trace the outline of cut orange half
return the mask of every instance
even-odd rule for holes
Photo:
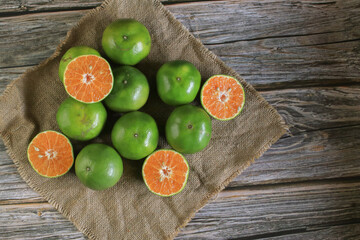
[[[104,99],[111,92],[113,85],[113,75],[109,63],[103,58],[99,56],[93,55],[84,55],[76,58],[71,61],[67,66],[64,73],[64,85],[67,92],[70,96],[77,100],[81,102],[88,103],[93,103],[98,102]]]
[[[237,116],[242,110],[244,106],[245,100],[245,95],[244,90],[242,86],[239,81],[234,78],[230,76],[222,75],[216,75],[209,78],[204,84],[202,88],[200,97],[203,108],[213,117],[219,120],[230,120]]]
[[[147,157],[143,164],[142,173],[145,183],[149,190],[155,194],[166,197],[174,195],[182,191],[186,184],[189,172],[189,166],[185,158],[179,153],[175,151],[171,150],[158,150],[153,153]]]
[[[27,153],[28,159],[31,165],[36,172],[42,176],[52,178],[58,177],[63,175],[68,172],[74,163],[74,159],[72,146],[70,142],[67,137],[62,134],[55,131],[44,131],[35,136],[28,146]]]

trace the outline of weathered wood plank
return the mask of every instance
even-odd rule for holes
[[[291,134],[296,134],[300,132],[317,130],[318,129],[325,129],[360,124],[360,86],[351,86],[347,87],[330,87],[276,90],[260,92],[265,99],[272,105],[273,105],[284,119],[286,123],[290,128]]]
[[[14,68],[9,68],[1,69],[0,67],[0,95],[4,92],[8,84],[9,84],[14,80],[21,76],[29,67],[16,67]]]
[[[360,83],[360,59],[359,55],[360,29],[356,26],[360,25],[360,7],[357,1],[351,0],[345,2],[337,1],[321,4],[306,0],[294,2],[282,1],[229,1],[198,2],[166,6],[194,35],[257,88],[262,89],[285,87],[290,85],[296,87],[324,85],[338,85]],[[50,56],[66,33],[88,10],[77,11],[33,14],[22,16],[0,18],[0,44],[6,47],[0,48],[0,68],[19,66],[35,65]]]
[[[318,239],[326,233],[337,234],[328,236],[359,236],[360,218],[360,183],[352,181],[331,181],[327,183],[280,185],[236,189],[221,192],[217,197],[198,212],[194,218],[180,233],[176,239],[258,239],[268,237],[275,237],[283,239],[295,235],[299,238],[312,235],[312,239]],[[0,215],[0,236],[4,239],[12,239],[16,238],[27,239],[41,238],[46,239],[64,239],[83,238],[71,223],[47,203],[1,206]],[[346,233],[350,227],[354,228],[350,233]],[[318,232],[323,234],[318,236]]]
[[[229,186],[234,187],[246,185],[253,185],[290,182],[347,177],[354,177],[359,176],[360,170],[360,87],[352,87],[324,88],[302,89],[294,90],[290,89],[262,92],[263,96],[274,105],[290,126],[290,134],[283,137],[275,144],[260,158],[233,181]],[[31,190],[21,178],[13,164],[5,152],[4,146],[0,143],[0,169],[2,173],[0,177],[0,204],[17,203],[23,201],[39,201],[38,195]]]
[[[31,13],[35,12],[54,11],[69,10],[94,8],[100,5],[104,0],[50,0],[52,1],[46,0],[0,0],[0,7],[1,5],[0,13],[0,17],[2,15]],[[203,1],[205,0],[160,0],[163,4],[167,4],[183,2]],[[206,1],[212,1],[208,0]]]
[[[6,152],[6,150],[2,140],[0,140],[0,209],[2,208],[1,205],[5,205],[22,203],[31,202],[37,202],[46,201],[41,198],[38,193],[31,189],[21,177],[17,170],[15,165]]]
[[[0,237],[2,240],[9,239],[58,239],[86,239],[83,234],[76,229],[74,225],[48,203],[34,203],[30,204],[6,205],[0,205]]]
[[[258,188],[247,188],[231,191],[222,191],[215,200],[208,204],[196,214],[195,218],[187,225],[179,235],[179,239],[259,239],[274,236],[283,236],[285,239],[287,234],[302,233],[306,233],[313,232],[312,239],[322,239],[317,237],[316,231],[323,230],[336,225],[356,224],[355,227],[359,229],[360,223],[360,182],[337,182],[306,184],[302,184],[271,186],[262,186]],[[353,234],[359,234],[359,230],[356,230]]]
[[[0,10],[0,14],[18,13],[16,14],[26,13],[46,11],[55,11],[73,9],[80,9],[93,8],[98,6],[104,1],[100,0],[51,0],[53,1],[45,0],[0,0],[0,4],[1,8]]]
[[[323,229],[317,230],[312,231],[314,230],[309,229],[309,231],[304,233],[296,233],[286,234],[285,236],[271,237],[265,239],[272,240],[282,240],[289,239],[293,240],[316,239],[322,240],[327,239],[337,239],[358,240],[360,237],[360,223],[355,223],[357,224],[349,224],[338,226],[330,226]]]
[[[246,185],[267,184],[293,182],[348,177],[360,177],[360,125],[352,127],[346,127],[314,131],[303,133],[286,138],[282,138],[267,151],[262,157],[258,159],[248,168],[231,182],[228,187],[236,187]]]

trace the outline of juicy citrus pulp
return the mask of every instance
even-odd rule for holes
[[[63,82],[64,77],[64,73],[67,65],[75,58],[79,56],[86,55],[95,55],[100,56],[100,53],[94,49],[86,46],[74,46],[76,47],[72,47],[69,49],[67,51],[63,56],[60,61],[59,68],[59,77],[62,82]]]
[[[205,110],[213,117],[220,120],[229,120],[234,118],[240,113],[243,108],[245,101],[245,95],[244,90],[241,84],[234,78],[230,76],[222,75],[216,75],[209,78],[204,84],[201,91],[201,102]]]
[[[111,92],[113,85],[113,77],[111,69],[109,63],[103,58],[99,56],[93,55],[84,55],[75,58],[68,64],[65,70],[64,77],[64,85],[66,90],[70,96],[77,100],[81,102],[88,103],[93,103],[98,102],[102,100]]]
[[[68,172],[72,166],[74,161],[73,152],[72,146],[69,140],[63,135],[55,131],[44,131],[35,136],[30,143],[28,147],[27,152],[28,159],[31,165],[36,172],[42,176],[52,178],[61,176]]]
[[[171,150],[158,150],[153,153],[147,157],[143,164],[142,173],[144,181],[149,190],[154,193],[161,196],[171,196],[176,194],[180,192],[185,187],[187,180],[189,172],[189,167],[187,162],[185,158],[179,153],[175,151]]]

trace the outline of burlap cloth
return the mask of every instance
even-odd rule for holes
[[[69,31],[65,40],[51,57],[16,80],[8,86],[0,100],[0,131],[9,154],[15,163],[22,178],[35,190],[59,211],[74,223],[77,228],[92,239],[171,239],[209,199],[223,189],[228,183],[254,160],[263,154],[285,131],[286,127],[278,113],[248,84],[233,70],[227,66],[188,32],[158,0],[114,0],[106,2],[82,18],[78,24]],[[85,188],[78,180],[73,169],[67,174],[56,179],[48,179],[37,175],[28,162],[26,154],[27,146],[32,138],[40,131],[52,129],[59,131],[55,117],[58,106],[67,96],[63,86],[58,77],[58,67],[61,56],[72,46],[85,45],[98,49],[102,54],[101,41],[102,32],[108,24],[119,18],[134,18],[146,25],[152,35],[152,47],[150,55],[138,66],[147,76],[151,86],[150,100],[142,110],[151,114],[157,122],[161,135],[164,136],[164,123],[173,108],[161,103],[154,88],[155,73],[164,62],[176,59],[183,59],[194,63],[201,73],[204,81],[213,74],[227,74],[237,77],[245,87],[246,99],[245,107],[241,114],[233,120],[225,122],[212,120],[213,134],[209,146],[199,153],[186,156],[190,165],[190,172],[187,186],[180,194],[167,198],[163,198],[149,192],[142,180],[141,173],[142,161],[131,161],[124,159],[124,174],[116,186],[104,191],[95,191]],[[102,134],[94,142],[104,142],[110,145],[109,133],[113,124],[120,115],[109,112],[109,120]],[[76,154],[85,143],[73,142]],[[161,136],[159,148],[169,147]]]

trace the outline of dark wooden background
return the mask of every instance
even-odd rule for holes
[[[250,167],[240,175],[220,194],[196,214],[195,218],[182,230],[176,239],[360,239],[360,0],[276,0],[172,1],[162,1],[170,11],[198,38],[211,50],[237,71],[250,83],[275,107],[290,126],[290,130],[268,151]],[[20,76],[25,70],[39,63],[50,56],[71,27],[87,12],[100,4],[101,0],[0,0],[0,93],[13,80]],[[82,239],[86,238],[73,225],[27,185],[20,177],[0,140],[0,239]]]

